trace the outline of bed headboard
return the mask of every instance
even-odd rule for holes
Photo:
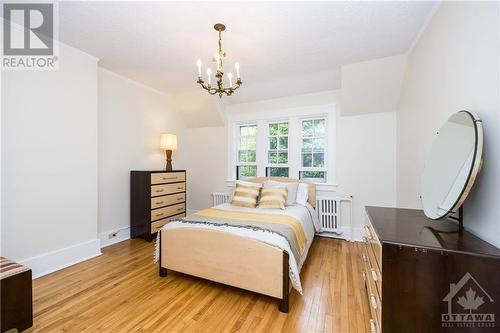
[[[259,183],[263,183],[268,180],[280,182],[300,183],[304,183],[308,185],[308,201],[311,206],[315,208],[316,204],[316,185],[313,183],[308,182],[296,179],[289,178],[283,177],[254,177],[252,178],[248,178],[242,179],[245,181]]]

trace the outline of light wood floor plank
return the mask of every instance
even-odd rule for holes
[[[358,244],[327,238],[317,238],[310,250],[308,259],[302,270],[301,277],[303,284],[304,296],[292,291],[290,299],[290,311],[287,315],[278,311],[276,300],[269,297],[170,271],[167,277],[159,278],[157,265],[152,263],[154,244],[140,240],[129,240],[104,248],[101,256],[34,280],[34,326],[27,332],[335,332],[339,333],[368,332],[369,309],[364,291],[364,283],[361,277],[360,253],[361,249]]]

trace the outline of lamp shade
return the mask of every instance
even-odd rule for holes
[[[164,150],[177,150],[177,135],[173,134],[162,133],[160,137],[160,148]]]

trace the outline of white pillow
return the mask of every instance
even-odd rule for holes
[[[278,182],[276,181],[267,181],[264,183],[264,187],[287,187],[288,191],[288,193],[285,205],[288,206],[293,205],[296,201],[296,200],[297,191],[299,183]]]
[[[296,196],[296,203],[304,206],[307,204],[308,200],[308,185],[304,183],[299,183],[298,186]]]

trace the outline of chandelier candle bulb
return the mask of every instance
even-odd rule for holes
[[[211,70],[209,67],[207,70],[207,82],[210,87],[211,84]]]
[[[227,74],[229,82],[229,87],[232,87],[232,73],[230,72]]]
[[[240,73],[239,68],[240,70],[239,63],[237,62],[235,63],[236,75],[239,80],[240,76]]]
[[[200,59],[197,60],[198,73],[198,77],[201,77],[202,75],[201,71],[202,63]]]

